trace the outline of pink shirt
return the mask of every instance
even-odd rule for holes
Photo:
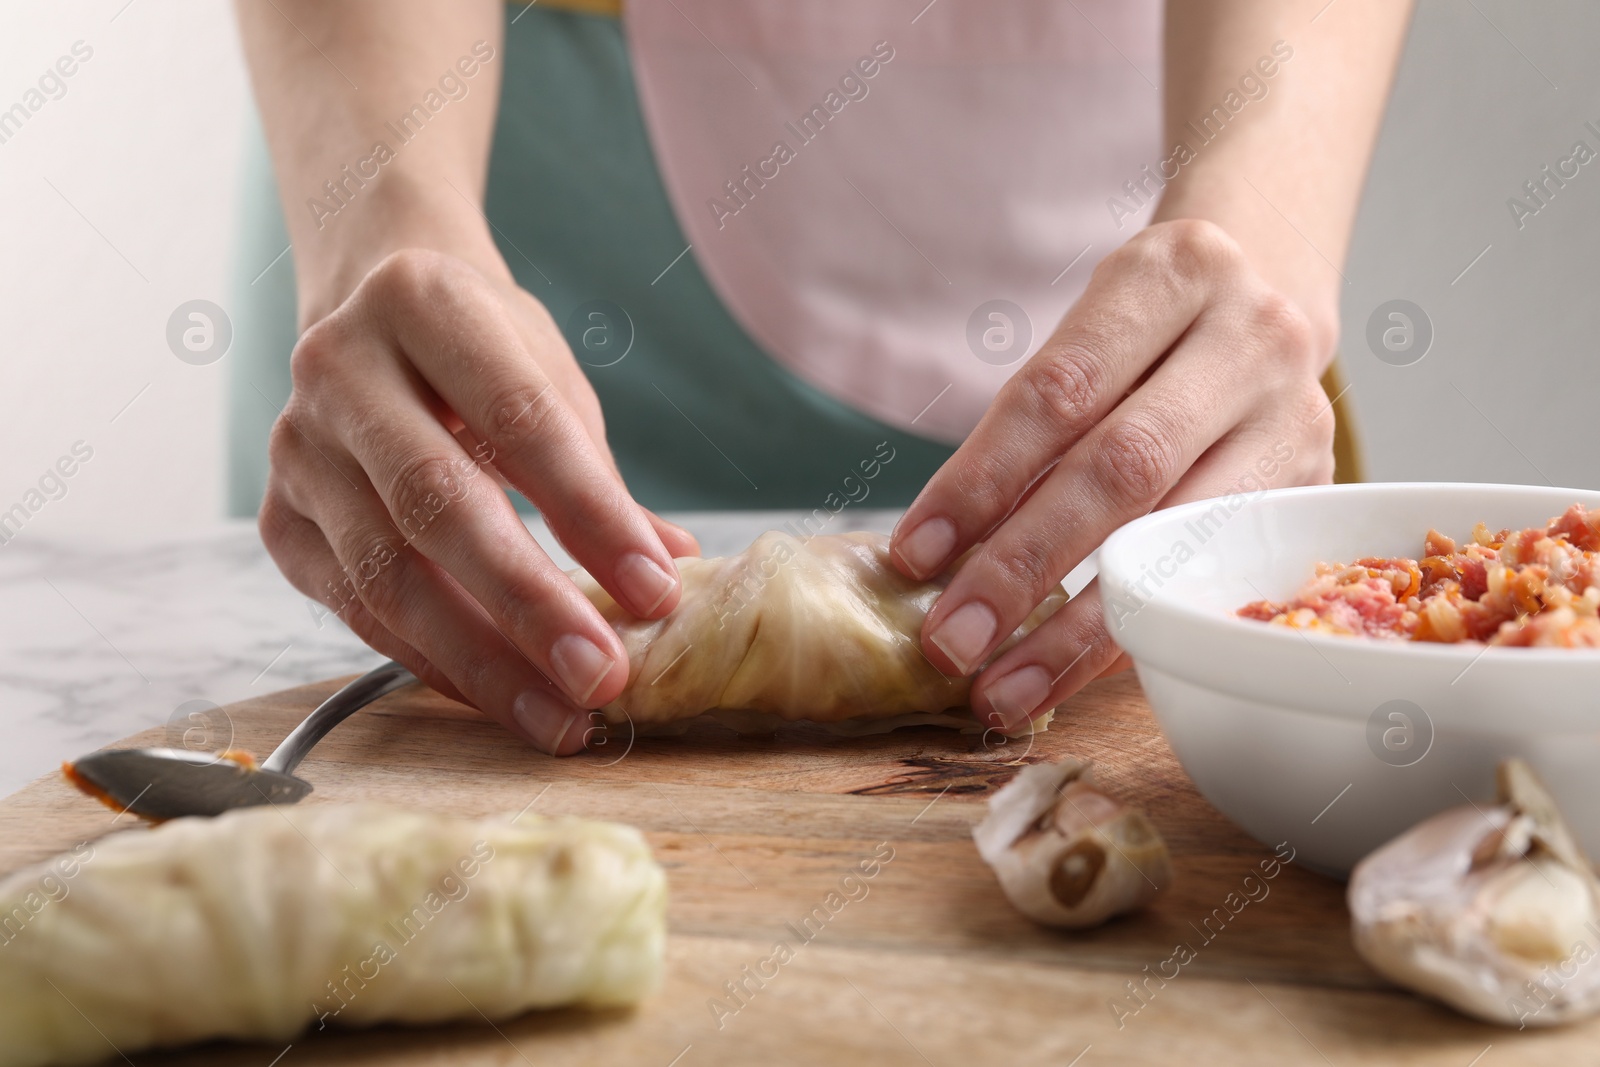
[[[956,442],[971,429],[1005,379],[1043,342],[1084,287],[1095,263],[1138,230],[1160,185],[1160,0],[937,0],[921,9],[922,0],[628,0],[623,16],[644,116],[668,194],[703,270],[732,314],[771,355],[809,383],[888,424]]]

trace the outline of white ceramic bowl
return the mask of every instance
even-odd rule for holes
[[[1462,542],[1479,520],[1494,530],[1541,525],[1576,501],[1600,508],[1600,492],[1528,486],[1442,483],[1380,483],[1268,491],[1162,510],[1120,528],[1101,548],[1097,562],[1110,631],[1131,656],[1156,717],[1188,774],[1212,803],[1264,844],[1291,843],[1300,861],[1327,873],[1344,874],[1367,853],[1420,820],[1450,806],[1491,800],[1496,762],[1512,754],[1526,758],[1550,785],[1591,856],[1600,856],[1600,651],[1397,643],[1301,632],[1235,617],[1236,609],[1257,599],[1286,600],[1311,576],[1315,563],[1373,556],[1419,556],[1430,526]]]

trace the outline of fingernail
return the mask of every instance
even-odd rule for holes
[[[512,711],[514,720],[538,748],[552,755],[562,754],[561,745],[575,729],[580,737],[589,713],[566,707],[539,690],[522,693],[514,702]]]
[[[899,542],[896,552],[918,578],[923,579],[929,577],[954,549],[957,538],[956,528],[950,520],[942,518],[933,518],[921,522]]]
[[[616,581],[635,609],[636,614],[649,615],[671,594],[678,584],[677,579],[653,560],[641,553],[629,553],[622,558],[616,569]]]
[[[1003,729],[1013,730],[1027,723],[1036,709],[1048,698],[1051,682],[1050,675],[1040,666],[1027,666],[1013,671],[988,686],[984,693]]]
[[[553,643],[550,655],[551,665],[559,682],[573,700],[580,704],[586,702],[614,665],[616,661],[588,639],[578,634],[566,634]]]
[[[973,601],[955,610],[930,634],[930,639],[956,666],[962,675],[970,674],[994,637],[998,624],[994,611],[982,602]]]

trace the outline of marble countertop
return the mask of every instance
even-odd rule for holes
[[[289,585],[265,552],[252,521],[238,520],[168,538],[134,543],[109,537],[99,543],[20,537],[0,549],[0,713],[7,739],[0,747],[0,795],[7,795],[68,760],[146,728],[180,720],[195,700],[221,705],[267,692],[368,669],[383,659]],[[741,551],[760,533],[799,518],[792,512],[684,513],[670,517],[695,533],[708,556]],[[836,518],[827,531],[890,529],[899,512],[851,508]],[[536,519],[529,528],[562,567],[574,565]]]

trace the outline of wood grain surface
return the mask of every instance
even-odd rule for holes
[[[1229,824],[1197,794],[1158,732],[1131,673],[1098,683],[1070,702],[1046,735],[1000,744],[934,727],[845,740],[805,726],[743,738],[706,724],[677,737],[631,738],[625,728],[585,755],[557,761],[533,751],[471,711],[415,686],[387,697],[332,732],[299,770],[316,788],[307,803],[378,801],[474,816],[566,813],[631,823],[644,830],[671,880],[667,982],[636,1011],[541,1013],[503,1024],[319,1034],[296,1040],[279,1067],[332,1064],[493,1065],[635,1064],[656,1067],[757,1063],[1095,1065],[1160,1063],[1506,1065],[1596,1061],[1600,1024],[1523,1034],[1478,1024],[1386,986],[1351,951],[1341,885],[1290,863],[1265,880],[1260,865],[1274,854]],[[1024,763],[1070,756],[1094,760],[1101,785],[1147,811],[1174,853],[1175,885],[1149,910],[1085,934],[1041,930],[1009,907],[969,838],[985,799]],[[53,774],[0,802],[0,871],[12,870],[108,832],[144,832],[74,792]],[[340,682],[330,681],[230,706],[234,745],[262,755]],[[283,1047],[210,1046],[174,1054],[133,1054],[136,1065],[268,1065]],[[772,978],[748,978],[781,940],[794,952]],[[841,878],[891,849],[893,859],[842,894]],[[129,738],[123,745],[171,743],[159,729]],[[1169,962],[1182,944],[1193,958],[1181,967]]]

